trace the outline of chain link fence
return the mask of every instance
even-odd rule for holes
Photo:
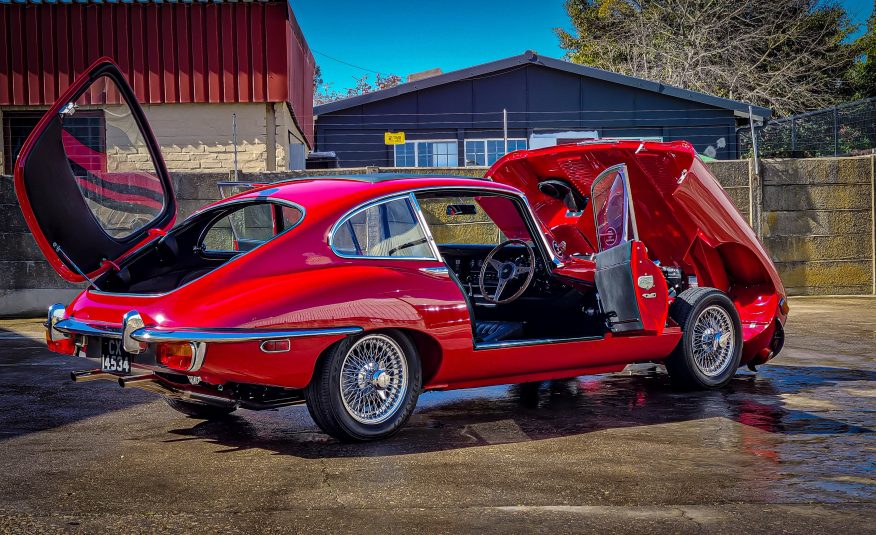
[[[755,129],[758,140],[759,157],[764,158],[800,158],[868,154],[876,150],[876,96],[825,109],[801,114],[773,121]],[[738,130],[740,158],[752,157],[751,136],[750,129],[746,127]]]

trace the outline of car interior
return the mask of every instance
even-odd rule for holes
[[[548,268],[549,259],[535,241],[519,202],[502,195],[424,193],[416,195],[418,202],[451,276],[460,287],[472,318],[475,344],[482,347],[503,344],[559,340],[603,336],[606,324],[599,315],[595,289],[591,284],[567,280],[554,276]],[[578,212],[582,212],[588,201],[561,183],[545,187],[553,194],[568,201]],[[502,280],[509,276],[507,280],[496,297]]]
[[[95,281],[100,290],[113,293],[152,294],[169,292],[203,276],[220,267],[235,257],[254,248],[293,227],[301,220],[303,212],[295,206],[259,200],[250,202],[225,205],[206,211],[188,220],[165,236],[139,251],[115,270],[111,270]]]

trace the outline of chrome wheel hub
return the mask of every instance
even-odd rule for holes
[[[348,414],[360,423],[369,424],[378,424],[387,420],[397,412],[403,402],[408,387],[407,364],[400,346],[391,338],[384,335],[377,334],[364,337],[356,342],[348,351],[341,366],[340,383],[341,398]]]
[[[695,364],[704,375],[712,377],[722,374],[731,363],[735,350],[736,343],[732,320],[728,312],[722,307],[714,305],[703,310],[696,320],[693,327],[693,353]]]

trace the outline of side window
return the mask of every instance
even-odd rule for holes
[[[496,245],[507,239],[496,224],[477,202],[473,197],[425,197],[418,200],[433,237],[438,245]]]
[[[417,258],[432,258],[433,255],[424,231],[419,222],[408,198],[400,198],[367,207],[344,219],[333,233],[331,245],[337,253],[346,256]]]
[[[295,226],[301,219],[303,214],[299,209],[270,203],[260,203],[243,206],[215,221],[205,232],[202,243],[202,248],[204,252],[224,253],[231,252],[235,253],[249,251],[273,238],[277,233]],[[282,219],[282,226],[275,227],[274,218],[279,208]]]

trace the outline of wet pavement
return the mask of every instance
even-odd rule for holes
[[[345,446],[320,433],[302,405],[264,412],[238,411],[228,422],[212,423],[184,418],[151,393],[123,390],[110,382],[69,383],[69,371],[88,367],[76,359],[53,356],[45,349],[38,321],[0,321],[0,532],[157,532],[166,531],[317,532],[358,531],[381,532],[704,532],[801,532],[876,533],[876,299],[793,299],[785,352],[755,373],[742,369],[726,390],[696,393],[673,391],[660,367],[638,366],[621,374],[581,377],[566,381],[425,394],[406,429],[387,442]]]

